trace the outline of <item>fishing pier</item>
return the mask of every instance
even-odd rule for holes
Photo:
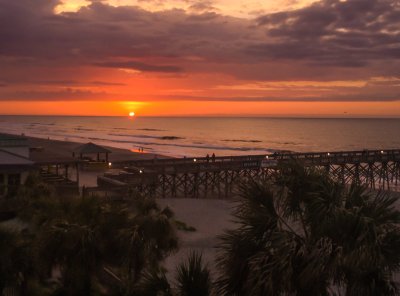
[[[372,150],[333,152],[303,153],[277,153],[266,155],[232,156],[227,157],[179,158],[143,160],[116,163],[112,166],[122,169],[117,173],[106,173],[98,178],[98,188],[112,190],[136,190],[146,195],[164,198],[173,197],[207,198],[211,197],[226,198],[230,196],[236,187],[240,180],[251,179],[264,179],[269,177],[284,165],[294,161],[306,167],[313,168],[325,171],[334,179],[344,184],[349,184],[353,183],[364,184],[373,189],[392,190],[397,190],[400,183],[400,148],[391,150]]]

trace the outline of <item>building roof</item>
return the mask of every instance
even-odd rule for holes
[[[73,156],[66,155],[62,153],[58,153],[57,151],[46,149],[42,151],[40,150],[35,150],[30,152],[30,160],[31,160],[37,165],[54,165],[58,164],[60,165],[65,164],[65,165],[78,163],[82,161],[72,157]]]
[[[35,163],[29,159],[13,153],[3,150],[0,149],[0,167],[7,166],[31,166]]]
[[[102,153],[109,153],[113,152],[101,146],[95,144],[91,142],[88,143],[83,145],[82,145],[74,149],[74,152],[80,154],[85,154]]]

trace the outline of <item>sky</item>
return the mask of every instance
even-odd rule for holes
[[[125,115],[132,111],[141,116],[209,115],[300,116],[389,116],[400,117],[400,1],[396,0],[248,0],[45,0],[0,0],[0,114],[113,115]]]

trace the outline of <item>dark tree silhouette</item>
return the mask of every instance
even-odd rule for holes
[[[272,183],[249,182],[241,186],[241,196],[235,214],[238,228],[227,232],[221,237],[218,262],[220,273],[217,283],[218,295],[328,295],[341,292],[346,295],[396,295],[398,290],[392,278],[393,274],[399,271],[400,263],[400,233],[399,229],[400,213],[393,207],[397,198],[381,193],[369,192],[366,188],[355,185],[348,187],[338,184],[322,173],[295,165],[284,170]]]

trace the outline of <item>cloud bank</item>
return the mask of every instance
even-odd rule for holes
[[[143,9],[139,4],[135,6],[111,6],[105,1],[91,1],[90,5],[75,12],[55,14],[55,9],[61,2],[54,0],[0,0],[0,93],[0,100],[95,100],[101,98],[109,100],[124,100],[135,97],[135,88],[130,84],[141,77],[167,81],[172,80],[187,92],[192,88],[202,94],[198,95],[152,93],[152,86],[142,92],[142,99],[167,98],[198,100],[243,101],[387,101],[400,100],[400,3],[395,0],[323,0],[299,9],[267,14],[251,18],[242,18],[230,16],[215,8],[212,1],[194,1],[187,10],[175,9],[154,12]],[[237,90],[237,85],[278,81],[334,81],[338,80],[363,80],[365,85],[330,87],[310,86],[304,87]],[[232,90],[223,92],[216,76],[224,78],[224,85],[232,85]],[[124,78],[130,70],[135,77]]]

